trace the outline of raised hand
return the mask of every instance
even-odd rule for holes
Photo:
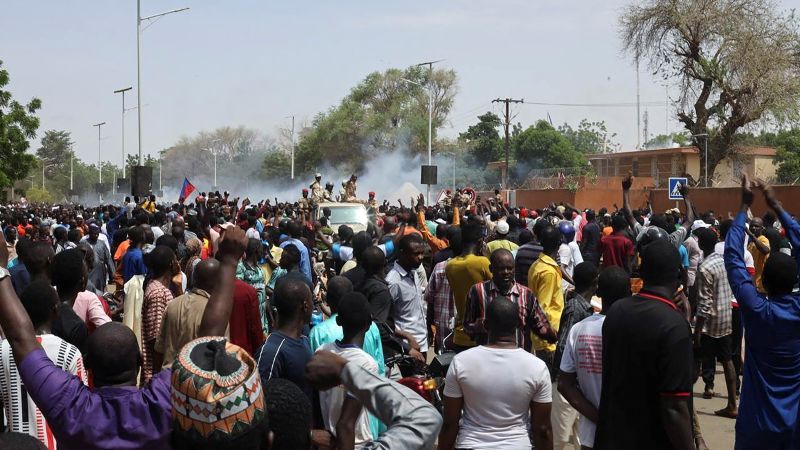
[[[222,262],[226,262],[226,260],[230,262],[238,263],[244,253],[248,243],[245,231],[238,227],[229,227],[224,232],[218,244],[218,249],[216,253],[216,258]]]
[[[741,176],[742,204],[749,207],[753,204],[754,196],[752,189],[751,182],[746,172],[742,171]]]
[[[631,189],[634,178],[632,172],[633,171],[628,171],[627,175],[623,178],[622,183],[622,189],[626,191]]]

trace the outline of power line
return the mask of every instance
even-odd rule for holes
[[[528,105],[547,106],[577,107],[636,107],[638,103],[634,102],[604,103],[560,103],[538,102],[525,101],[521,102]],[[665,104],[661,102],[644,102],[639,104],[643,106],[665,107]]]

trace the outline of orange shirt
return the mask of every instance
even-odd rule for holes
[[[120,243],[114,255],[114,260],[117,261],[121,261],[122,258],[125,254],[129,248],[131,243],[130,240],[125,240],[124,242]]]

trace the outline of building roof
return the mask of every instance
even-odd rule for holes
[[[643,157],[661,155],[684,154],[695,154],[699,153],[698,147],[681,147],[634,151],[607,153],[595,154],[590,154],[586,156],[588,160],[596,160],[622,158],[637,157]]]
[[[641,157],[680,154],[699,154],[699,148],[692,146],[680,147],[644,150],[595,154],[585,155],[589,161],[596,160],[601,160],[622,158]],[[736,153],[757,156],[765,156],[772,157],[776,156],[776,149],[771,147],[758,147],[747,146],[743,147],[738,147]]]

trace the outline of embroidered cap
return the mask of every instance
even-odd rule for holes
[[[211,441],[229,441],[247,434],[257,428],[266,426],[266,410],[261,383],[256,363],[246,351],[220,337],[202,337],[187,343],[181,350],[173,365],[171,397],[174,432],[182,434],[185,440],[207,443]]]

